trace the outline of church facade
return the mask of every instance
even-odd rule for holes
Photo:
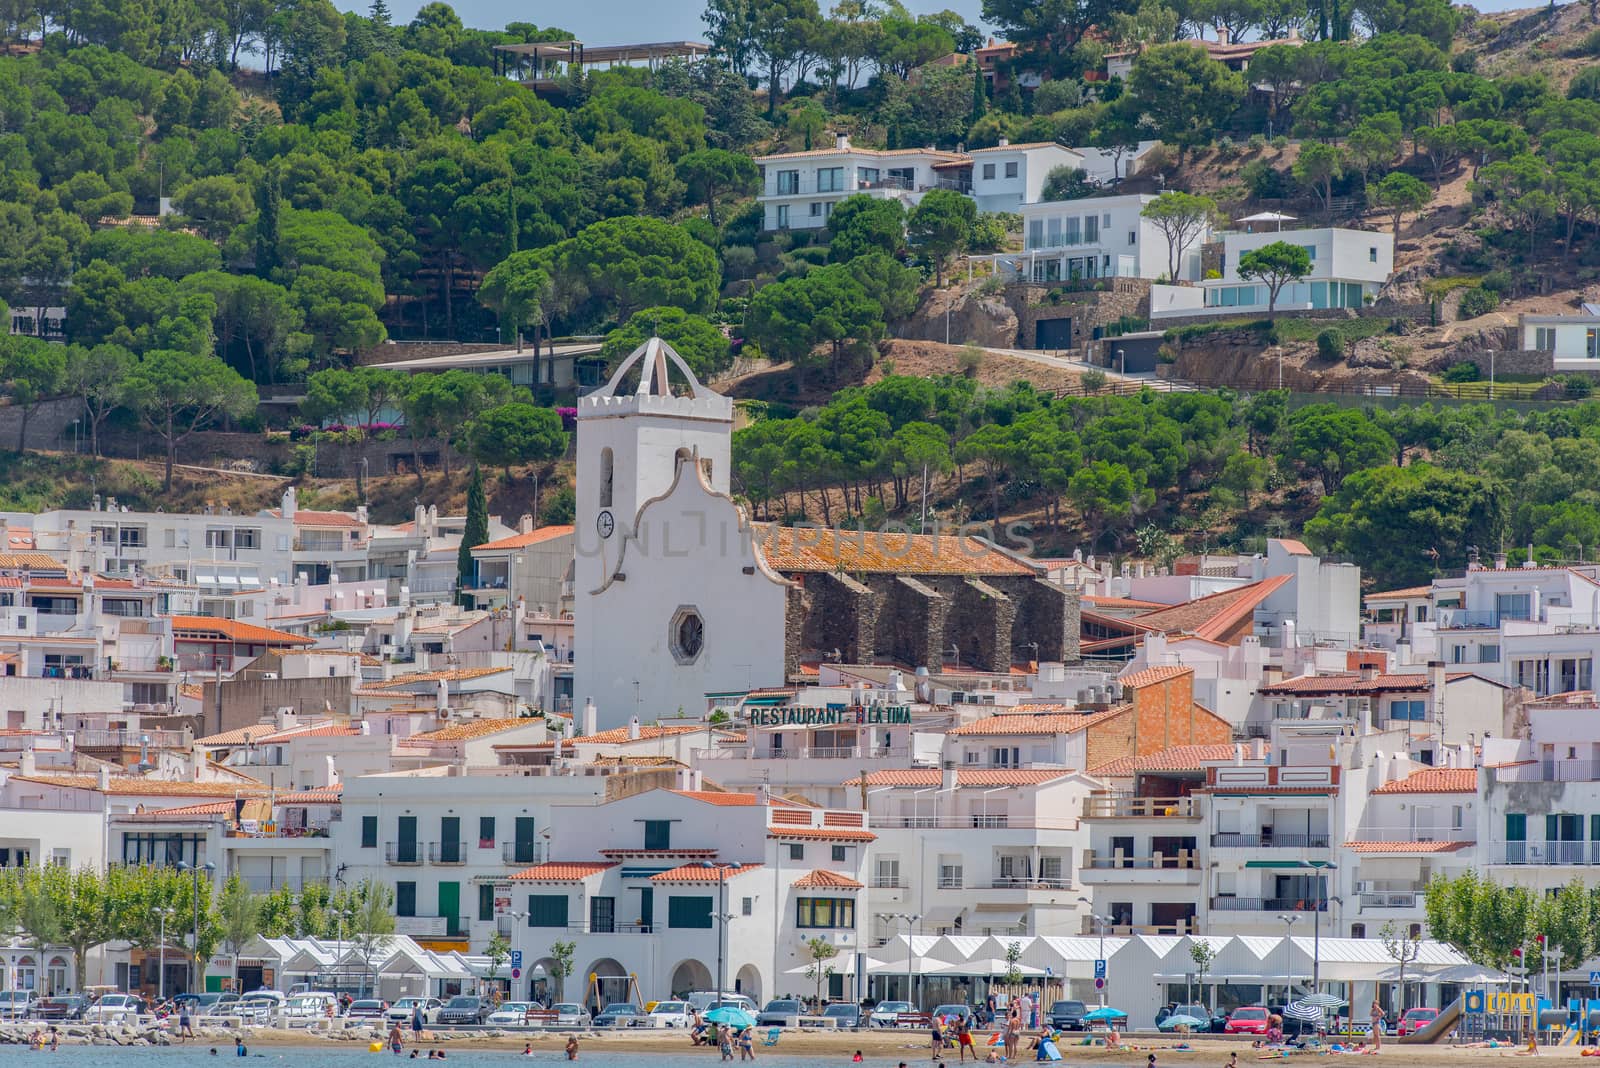
[[[809,662],[894,663],[937,670],[950,661],[1001,672],[1018,662],[1078,660],[1078,594],[1048,580],[1045,567],[971,534],[839,531],[754,524],[729,493],[733,401],[702,385],[668,344],[653,337],[626,359],[603,388],[580,399],[577,415],[574,703],[594,700],[601,728],[705,712],[707,695],[786,685]]]

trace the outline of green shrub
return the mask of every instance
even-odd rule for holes
[[[1281,151],[1287,147],[1289,143],[1289,138],[1285,135],[1280,134],[1273,137],[1270,142],[1273,148]]]
[[[1568,54],[1578,56],[1600,56],[1600,30],[1594,30],[1586,35],[1569,50]]]
[[[1316,335],[1316,345],[1319,358],[1330,361],[1342,359],[1344,348],[1342,336],[1335,330],[1327,328]]]
[[[1483,373],[1476,364],[1469,361],[1462,361],[1451,365],[1441,375],[1442,381],[1450,383],[1463,383],[1480,381]]]
[[[1468,319],[1484,315],[1494,310],[1500,303],[1500,296],[1497,291],[1484,288],[1480,286],[1464,291],[1458,307],[1459,318]]]
[[[1593,390],[1592,380],[1585,374],[1568,374],[1565,379],[1565,390],[1568,398],[1581,399],[1589,397]]]
[[[1252,151],[1259,152],[1266,146],[1267,140],[1263,134],[1258,133],[1250,135],[1247,141],[1248,148]]]
[[[1081,374],[1081,382],[1085,390],[1090,393],[1097,393],[1106,387],[1108,377],[1105,372],[1098,369],[1091,369]]]

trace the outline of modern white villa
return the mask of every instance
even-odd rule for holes
[[[1155,279],[1168,275],[1170,268],[1169,241],[1153,222],[1140,215],[1144,207],[1157,198],[1146,193],[1026,204],[1022,207],[1024,246],[1021,253],[1001,253],[990,256],[1002,278],[1044,283],[1114,277]],[[1209,239],[1209,229],[1203,229],[1181,250],[1177,278],[1194,281],[1201,277],[1200,246]]]
[[[1230,232],[1221,235],[1223,247],[1220,277],[1203,279],[1192,285],[1154,285],[1151,294],[1151,319],[1210,314],[1266,313],[1270,304],[1267,284],[1239,276],[1239,262],[1246,253],[1280,241],[1305,248],[1311,260],[1311,273],[1303,280],[1285,285],[1274,303],[1276,311],[1360,308],[1377,294],[1393,271],[1394,238],[1390,233],[1329,227],[1268,232]]]
[[[1600,305],[1585,304],[1583,315],[1520,315],[1518,323],[1518,348],[1525,351],[1550,353],[1557,369],[1595,369],[1600,365],[1600,327]]]

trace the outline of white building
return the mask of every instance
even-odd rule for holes
[[[1516,327],[1520,350],[1550,353],[1556,370],[1592,370],[1600,366],[1595,361],[1600,360],[1600,308],[1586,304],[1584,315],[1520,315]]]
[[[1361,308],[1375,298],[1393,271],[1393,234],[1340,228],[1322,228],[1272,232],[1231,232],[1224,234],[1220,277],[1200,280],[1195,286],[1156,285],[1151,292],[1151,319],[1200,314],[1239,314],[1268,311],[1270,293],[1266,283],[1239,276],[1240,259],[1249,252],[1280,242],[1303,247],[1310,257],[1311,271],[1303,280],[1289,283],[1280,290],[1274,307],[1276,311]]]
[[[845,197],[857,194],[900,200],[907,208],[914,206],[925,192],[937,188],[950,188],[962,192],[971,192],[962,173],[971,161],[964,155],[932,149],[881,150],[854,148],[846,135],[839,135],[833,148],[774,154],[757,160],[763,186],[757,198],[764,208],[764,230],[818,229],[826,226],[834,206]]]
[[[626,724],[630,718],[704,710],[706,695],[784,682],[787,582],[758,554],[746,516],[729,495],[732,401],[700,385],[682,359],[660,339],[651,339],[622,363],[606,386],[581,398],[578,405],[575,600],[576,631],[575,700],[596,702],[602,727]],[[668,364],[681,374],[686,395],[674,397]],[[638,389],[627,393],[623,382],[638,368]]]
[[[713,989],[719,966],[724,987],[757,1000],[813,990],[806,942],[820,938],[836,949],[835,972],[823,984],[825,996],[850,997],[865,946],[867,849],[875,838],[860,811],[811,808],[770,798],[765,794],[688,790],[652,790],[582,810],[554,812],[549,860],[513,874],[502,914],[513,948],[522,951],[529,993],[537,993],[549,971],[552,944],[566,939],[576,943],[575,972],[555,994],[594,1005],[629,999],[629,977],[637,978],[637,993],[647,1000]]]
[[[1085,163],[1082,153],[1053,142],[1037,142],[1013,145],[1003,137],[995,147],[971,150],[971,194],[981,212],[1019,213],[1024,205],[1040,201],[1046,178],[1058,167],[1084,169]]]
[[[1125,195],[1027,204],[1022,207],[1024,242],[1022,253],[998,253],[990,257],[1003,276],[1042,283],[1117,277],[1154,279],[1169,275],[1171,259],[1169,242],[1153,222],[1141,215],[1143,208],[1157,198],[1144,194]],[[1186,244],[1178,258],[1177,278],[1192,281],[1201,279],[1200,248],[1209,238],[1209,229],[1202,229]]]

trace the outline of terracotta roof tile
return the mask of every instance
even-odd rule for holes
[[[208,746],[228,746],[243,745],[263,738],[278,732],[274,724],[254,724],[195,739],[194,744]],[[182,696],[192,696],[197,697],[203,695],[203,687],[196,683],[192,688],[198,692],[192,693],[185,692]]]
[[[302,727],[292,728],[257,739],[260,743],[272,743],[290,741],[301,738],[355,736],[361,733],[359,728],[343,724],[325,722]]]
[[[1112,608],[1152,610],[1168,607],[1161,603],[1123,597],[1092,595],[1082,595],[1081,602],[1086,605],[1090,605],[1103,609]]]
[[[232,800],[221,800],[139,812],[118,818],[140,820],[180,820],[223,815],[233,815],[236,803]]]
[[[536,544],[573,534],[575,527],[569,524],[540,527],[525,533],[520,533],[493,541],[473,546],[472,551],[490,551],[523,548]]]
[[[727,807],[751,807],[762,803],[755,793],[696,790],[674,790],[669,791],[679,796],[713,805]]]
[[[1366,596],[1365,601],[1371,601],[1398,599],[1415,599],[1431,596],[1434,588],[1430,585],[1377,592]]]
[[[219,638],[252,644],[281,645],[315,645],[315,639],[255,625],[236,620],[204,616],[175,615],[170,617],[174,637],[198,636],[203,640]]]
[[[455,722],[435,730],[409,736],[408,742],[447,742],[471,740],[531,725],[538,721],[531,719],[484,719],[480,718]]]
[[[1117,681],[1126,689],[1135,689],[1167,681],[1194,673],[1194,668],[1180,665],[1159,665],[1118,677]]]
[[[451,682],[468,681],[509,671],[509,667],[491,667],[463,668],[409,673],[392,677],[386,680],[368,682],[364,688],[370,690],[387,690],[416,684],[442,681]]]
[[[1389,782],[1373,791],[1374,794],[1426,793],[1476,793],[1478,788],[1478,771],[1473,768],[1427,768],[1417,771],[1404,779]]]
[[[511,881],[562,882],[578,881],[616,866],[615,862],[575,862],[553,861],[530,866],[509,876]]]
[[[699,883],[715,884],[724,879],[729,879],[762,868],[760,863],[731,864],[724,868],[708,868],[696,861],[650,876],[650,882]]]
[[[867,842],[876,840],[877,836],[872,831],[856,828],[816,827],[795,827],[773,826],[768,828],[768,839],[795,839],[829,841],[856,841]]]
[[[355,516],[344,512],[297,509],[292,518],[295,526],[324,527],[364,528],[368,525]],[[279,518],[283,517],[281,509],[272,509],[269,514]]]
[[[1091,775],[1119,777],[1141,772],[1182,771],[1197,772],[1202,770],[1207,762],[1231,760],[1236,754],[1235,746],[1231,743],[1177,745],[1151,754],[1124,757],[1090,769]]]
[[[793,882],[792,887],[799,889],[826,889],[855,890],[862,889],[864,884],[854,879],[836,872],[818,869],[808,873]]]
[[[979,719],[949,731],[948,735],[961,737],[1007,735],[1057,734],[1073,732],[1084,729],[1125,711],[1132,706],[1120,705],[1113,708],[1089,712],[1032,712],[1023,710],[1033,706],[1016,706],[1016,710]]]
[[[108,793],[116,795],[183,796],[257,796],[267,793],[266,785],[231,782],[190,782],[167,780],[156,780],[127,776],[110,778]],[[12,776],[10,780],[58,787],[99,791],[99,777],[90,775],[42,775]]]
[[[0,569],[15,570],[29,570],[33,569],[66,571],[66,565],[45,553],[39,552],[0,552]]]
[[[1421,853],[1439,853],[1454,852],[1471,846],[1475,843],[1460,841],[1414,841],[1398,842],[1376,841],[1350,841],[1343,844],[1346,850],[1358,854]]]
[[[1247,618],[1270,595],[1289,581],[1291,576],[1285,574],[1247,585],[1230,589],[1134,617],[1134,621],[1169,634],[1192,633],[1205,638],[1216,639]]]
[[[626,743],[632,740],[646,741],[694,732],[702,732],[708,729],[704,726],[666,726],[640,725],[638,739],[629,739],[629,727],[613,728],[590,735],[585,735],[563,740],[563,746],[568,747],[579,743],[605,745]],[[534,748],[543,749],[553,749],[555,743],[551,741],[537,744]]]
[[[286,805],[335,804],[340,802],[342,797],[342,787],[334,786],[293,792],[277,796],[275,800],[277,804]]]
[[[1280,538],[1270,540],[1292,555],[1309,556],[1313,555],[1308,547],[1300,540]]]
[[[773,570],[784,572],[833,572],[920,575],[1005,575],[1032,576],[1043,570],[1004,552],[979,538],[878,532],[858,533],[754,524],[755,545]]]
[[[1402,692],[1428,692],[1431,688],[1431,679],[1427,673],[1377,674],[1370,679],[1363,679],[1359,673],[1338,673],[1340,674],[1302,676],[1259,688],[1258,692],[1264,695],[1297,695]]]
[[[1069,769],[1054,769],[958,768],[957,773],[957,787],[965,788],[1033,785],[1048,782],[1073,774]],[[942,772],[937,768],[916,768],[912,769],[886,769],[868,773],[864,779],[867,786],[896,786],[915,787],[940,785]],[[844,781],[843,786],[858,786],[863,783],[860,775]]]

